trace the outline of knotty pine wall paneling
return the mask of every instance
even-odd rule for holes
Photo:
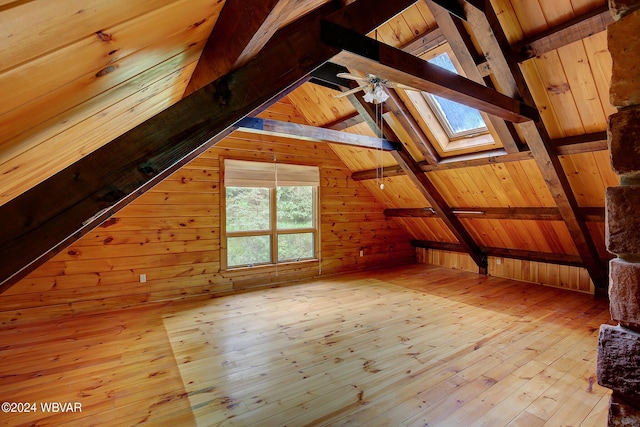
[[[489,256],[488,261],[488,275],[533,283],[591,294],[594,294],[594,286],[585,268],[499,257]],[[416,254],[417,262],[442,266],[450,268],[478,273],[478,269],[469,255],[462,253],[422,248],[416,248]]]
[[[122,307],[200,295],[224,293],[256,286],[343,272],[415,262],[415,252],[410,243],[410,237],[394,220],[385,218],[382,205],[376,201],[361,183],[351,180],[351,173],[326,144],[236,132],[171,176],[25,278],[0,296],[0,323],[5,324],[27,317],[49,316],[114,307]],[[319,166],[321,179],[320,196],[321,262],[304,262],[281,265],[277,268],[265,267],[221,271],[220,202],[222,185],[221,158],[261,161],[274,161]],[[141,274],[146,275],[146,282],[140,283]]]

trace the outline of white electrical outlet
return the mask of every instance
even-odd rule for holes
[[[500,259],[502,258],[496,258],[496,264],[499,265],[500,265],[502,260]]]
[[[140,274],[139,278],[140,282],[141,283],[145,283],[147,280],[146,274]]]
[[[359,255],[361,257],[363,257],[364,253],[364,251],[362,250],[360,250]]]

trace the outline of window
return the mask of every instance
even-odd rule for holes
[[[440,96],[424,93],[425,97],[438,119],[450,139],[460,138],[488,132],[486,124],[483,118],[478,110],[441,97]],[[448,54],[444,52],[427,61],[457,74],[456,69]]]
[[[226,263],[227,267],[242,267],[312,259],[317,258],[317,197],[319,181],[319,172],[317,167],[242,161],[225,159],[225,203]]]

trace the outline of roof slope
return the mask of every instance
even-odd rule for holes
[[[247,99],[265,86],[265,98],[247,106],[244,114],[254,114],[284,95],[313,126],[375,136],[375,125],[382,125],[386,138],[402,142],[403,154],[332,144],[335,153],[420,245],[464,250],[481,261],[486,254],[496,253],[586,266],[596,286],[604,286],[604,189],[618,182],[610,168],[604,134],[607,117],[613,110],[608,101],[610,62],[604,29],[608,19],[605,0],[520,1],[494,0],[486,12],[479,1],[463,2],[467,21],[459,20],[429,0],[405,3],[411,6],[388,21],[382,5],[372,9],[362,0],[348,6],[359,13],[342,13],[334,3],[319,1],[253,1],[147,0],[133,3],[95,0],[82,3],[59,1],[6,2],[0,10],[0,87],[4,95],[0,110],[0,210],[16,224],[33,222],[23,208],[36,200],[29,192],[50,177],[167,109],[189,94],[185,101],[202,107],[206,96],[221,97],[220,84],[199,89],[228,74],[232,88],[242,75],[254,79],[244,89]],[[316,69],[310,82],[298,78],[290,88],[266,66],[293,63],[315,68],[305,51],[294,62],[285,48],[303,50],[318,38],[319,18],[331,15],[333,21],[351,29],[375,28],[376,20],[387,21],[368,36],[426,60],[447,52],[463,76],[516,100],[516,104],[534,106],[541,118],[537,127],[531,121],[518,126],[485,113],[487,145],[472,145],[479,137],[447,138],[424,95],[417,91],[397,89],[382,109],[383,121],[357,96],[335,98],[345,83],[321,78]],[[385,72],[386,68],[366,61],[370,69],[349,69],[352,73]],[[7,253],[25,233],[21,231],[2,242]],[[332,61],[353,66],[353,55],[337,55]],[[407,83],[429,83],[430,76],[407,76]],[[102,182],[82,189],[89,196],[104,186]],[[100,204],[84,219],[103,220],[109,213],[96,217]],[[126,202],[127,195],[112,191],[112,198]],[[51,198],[68,198],[64,188]],[[51,239],[48,248],[55,248],[62,239]],[[52,217],[66,216],[65,210],[51,213]],[[156,118],[147,128],[167,121]],[[286,114],[272,119],[288,121]],[[404,73],[403,62],[394,67]]]

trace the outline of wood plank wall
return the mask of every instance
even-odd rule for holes
[[[584,268],[499,257],[488,257],[488,275],[539,284],[586,293],[593,294],[595,290],[587,272]],[[478,273],[478,268],[468,254],[424,248],[416,248],[416,256],[419,263],[429,264]]]
[[[56,316],[61,314],[114,307],[121,307],[204,294],[218,294],[254,286],[328,274],[415,262],[415,252],[410,243],[410,238],[394,220],[385,218],[382,207],[361,183],[351,180],[351,173],[326,144],[237,132],[232,135],[176,173],[58,255],[0,296],[0,324],[15,321],[23,317]],[[221,161],[223,157],[248,160],[284,162],[319,166],[321,179],[320,197],[321,219],[321,262],[302,262],[279,266],[277,271],[271,267],[220,271],[220,219]],[[288,104],[284,103],[268,113],[287,115]],[[147,283],[140,283],[140,274],[147,274]]]

